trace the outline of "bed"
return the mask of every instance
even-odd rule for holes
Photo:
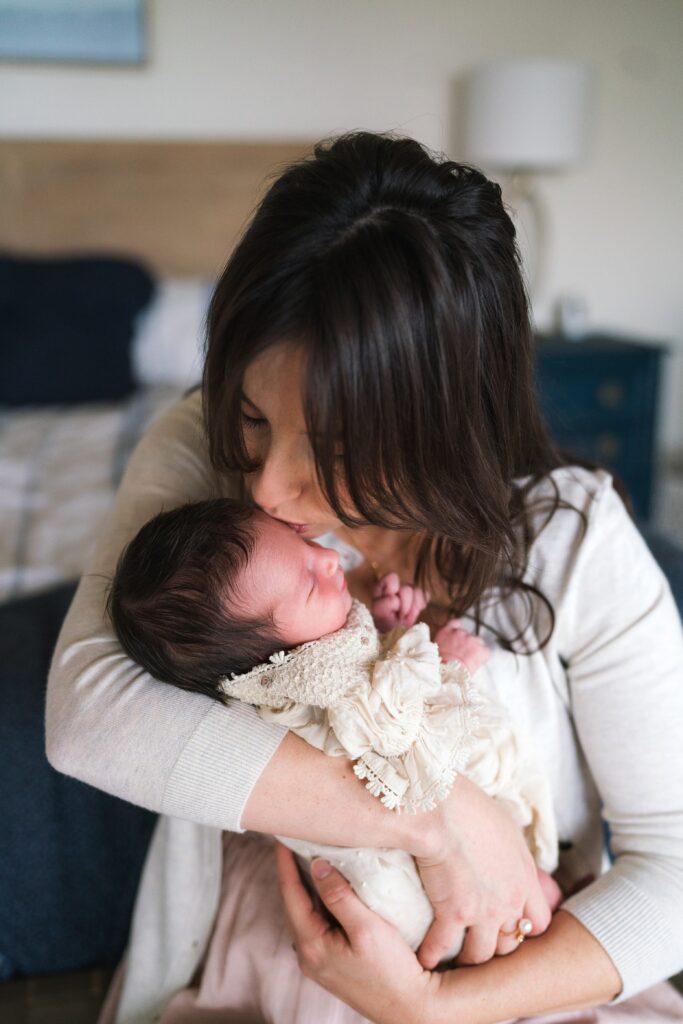
[[[0,323],[4,322],[0,368],[0,602],[79,576],[133,446],[155,415],[200,379],[203,321],[212,284],[268,182],[287,163],[310,151],[310,143],[63,142],[0,140]]]
[[[49,141],[0,139],[0,632],[0,746],[4,752],[0,794],[0,983],[0,1017],[14,1020],[57,1019],[57,1007],[70,1024],[94,1019],[107,979],[125,944],[132,903],[154,816],[53,772],[43,753],[43,705],[46,674],[57,633],[134,446],[151,421],[200,379],[204,319],[213,283],[272,175],[311,150],[310,142],[236,142]]]

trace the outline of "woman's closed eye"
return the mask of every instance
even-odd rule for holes
[[[251,430],[255,430],[260,428],[267,424],[267,420],[264,418],[252,417],[242,410],[241,415],[242,421],[245,428]]]

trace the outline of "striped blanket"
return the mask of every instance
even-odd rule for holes
[[[61,581],[77,578],[83,571],[132,449],[153,418],[181,395],[175,388],[161,387],[138,391],[121,403],[18,409],[0,408],[0,601],[47,588]]]

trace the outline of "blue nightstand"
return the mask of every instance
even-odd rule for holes
[[[655,431],[662,357],[667,351],[664,345],[631,341],[608,335],[592,334],[577,343],[552,335],[537,335],[536,360],[537,384],[542,413],[556,442],[561,447],[604,465],[621,478],[630,493],[638,520],[645,522],[650,517],[655,464]]]

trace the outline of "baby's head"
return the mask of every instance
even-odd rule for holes
[[[337,630],[345,623],[352,604],[337,553],[304,539],[286,525],[247,505],[228,499],[217,499],[186,505],[160,514],[145,524],[122,553],[107,600],[107,609],[121,644],[130,657],[158,679],[221,699],[218,681],[222,676],[246,672],[280,649],[293,647]]]

